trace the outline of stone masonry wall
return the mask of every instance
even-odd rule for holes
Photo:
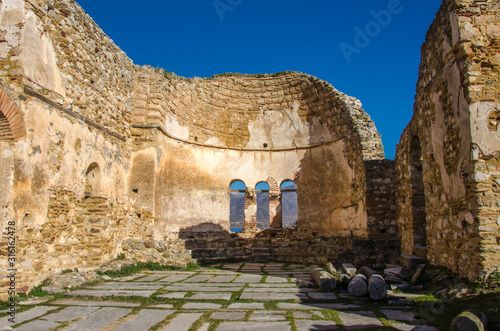
[[[400,242],[397,238],[387,239],[372,239],[352,237],[312,236],[306,232],[298,232],[282,230],[263,230],[253,236],[249,236],[223,231],[210,231],[198,232],[182,231],[178,233],[178,237],[160,241],[140,240],[129,240],[124,246],[125,255],[131,257],[140,257],[140,261],[166,261],[187,264],[194,258],[204,263],[215,263],[227,260],[263,261],[277,261],[301,263],[317,263],[317,259],[325,259],[339,263],[352,263],[358,266],[368,265],[374,268],[381,268],[387,263],[398,263]]]
[[[8,221],[16,221],[16,259],[18,294],[37,285],[50,274],[73,268],[94,268],[119,253],[128,228],[133,229],[137,217],[130,213],[126,176],[130,165],[129,137],[135,65],[74,1],[3,0],[0,9],[0,85],[1,106],[0,113],[9,120],[10,125],[24,122],[23,132],[12,126],[14,139],[0,146],[2,171],[0,178],[3,184],[0,211],[0,226],[5,229]],[[7,232],[3,231],[1,243],[0,293],[5,295],[3,279],[6,269]],[[5,97],[14,105],[16,114],[4,106]],[[16,138],[16,132],[23,134]]]
[[[458,1],[456,7],[460,29],[461,48],[459,54],[460,59],[465,65],[462,71],[462,80],[466,90],[466,95],[470,105],[472,149],[468,171],[474,170],[474,174],[468,179],[471,183],[470,188],[476,198],[472,205],[480,242],[479,258],[482,272],[487,273],[500,269],[500,134],[498,130],[498,123],[500,111],[500,3],[496,1]]]
[[[387,160],[371,160],[365,161],[366,171],[366,205],[368,220],[368,232],[371,237],[397,237],[398,233],[396,214],[395,194],[396,188],[396,179],[394,165],[393,161]]]
[[[487,133],[488,120],[484,120],[481,127],[475,124],[479,106],[473,103],[479,100],[493,100],[497,97],[495,80],[494,59],[499,50],[495,48],[495,39],[498,33],[498,3],[491,1],[445,1],[429,31],[422,49],[422,59],[413,118],[403,134],[396,155],[396,169],[399,182],[397,190],[398,220],[403,254],[425,256],[432,264],[445,266],[462,276],[474,279],[484,270],[498,265],[499,246],[494,234],[498,231],[496,202],[495,165],[489,167],[486,160],[480,160],[474,150],[483,148],[478,145],[490,146],[493,139],[486,143],[475,132]],[[494,172],[482,177],[483,168]]]
[[[160,125],[173,137],[195,143],[226,147],[260,149],[288,148],[296,146],[306,146],[324,143],[349,134],[353,143],[362,145],[364,159],[383,158],[384,154],[380,136],[369,116],[362,110],[360,101],[339,92],[328,83],[311,76],[294,72],[289,72],[258,76],[230,74],[205,79],[197,78],[190,79],[179,77],[157,69],[144,67],[135,75],[138,83],[135,89],[135,110],[133,116],[133,124],[141,124]]]
[[[4,69],[0,73],[0,78],[9,84],[20,95],[23,91],[25,85],[81,116],[123,137],[130,136],[130,124],[131,106],[128,102],[133,91],[133,83],[135,66],[132,62],[74,1],[6,0],[2,2],[2,17],[0,23],[0,67]]]

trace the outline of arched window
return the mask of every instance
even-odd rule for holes
[[[101,172],[100,168],[98,164],[94,162],[88,166],[85,176],[85,195],[88,196],[93,196],[97,195],[100,191],[101,176]]]
[[[265,182],[261,182],[256,185],[255,189],[257,204],[257,218],[256,220],[257,224],[257,228],[262,229],[269,229],[270,225],[269,218],[269,192],[271,188],[269,184]]]
[[[292,181],[287,180],[282,183],[280,187],[281,193],[282,225],[283,229],[287,229],[294,230],[298,228],[298,214],[297,191],[297,185]]]
[[[241,232],[243,229],[245,218],[245,201],[246,185],[241,181],[236,181],[232,182],[230,186],[230,228],[231,232]]]

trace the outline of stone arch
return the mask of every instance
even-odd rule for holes
[[[24,119],[20,111],[18,106],[14,103],[5,91],[0,89],[0,141],[14,142],[25,137],[26,135],[26,130],[25,126]]]
[[[233,184],[234,185],[237,183],[241,182],[246,188],[246,185],[244,181],[240,179],[235,179],[231,180],[231,181],[229,185],[229,190],[233,190],[234,189],[235,191],[235,188],[233,188]]]
[[[230,213],[229,217],[230,231],[233,232],[240,232],[243,230],[245,219],[245,201],[247,186],[241,179],[236,179],[232,180],[229,186],[229,195]]]
[[[283,180],[282,180],[279,186],[280,191],[281,190],[283,185],[284,184],[288,182],[292,182],[296,185],[297,185],[296,181],[292,179],[287,178]]]
[[[96,162],[92,162],[89,166],[86,171],[85,176],[85,195],[89,196],[93,196],[97,195],[100,191],[101,187],[101,170],[99,166]]]

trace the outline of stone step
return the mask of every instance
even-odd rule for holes
[[[226,249],[222,248],[194,248],[196,249],[192,249],[192,257],[197,259],[208,258],[212,258],[216,257],[223,258],[227,256],[227,254]]]
[[[263,254],[270,254],[270,248],[258,248],[254,247],[252,250],[252,251],[254,255]]]
[[[426,245],[427,237],[422,235],[414,235],[413,238],[414,244],[418,244],[419,245],[424,246]]]
[[[285,254],[273,253],[272,258],[273,261],[280,261],[290,263],[288,262],[303,263],[304,261],[304,256],[295,254]]]
[[[271,255],[269,254],[253,254],[252,257],[254,262],[266,262],[271,260]]]
[[[411,270],[412,269],[416,268],[417,266],[421,264],[425,264],[427,262],[426,259],[418,256],[410,255],[404,255],[404,254],[400,256],[401,264]]]
[[[216,264],[221,262],[227,260],[227,256],[226,258],[216,257],[199,257],[198,256],[197,261],[204,263],[202,264]],[[246,261],[251,259],[252,257],[249,255],[242,255],[238,256],[231,256],[231,259],[237,261]]]
[[[426,259],[427,255],[427,246],[426,246],[415,244],[414,247],[414,252],[415,256],[425,259]]]

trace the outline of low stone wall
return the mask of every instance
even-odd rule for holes
[[[398,230],[396,215],[396,206],[395,202],[396,182],[394,162],[386,159],[387,160],[375,160],[365,161],[366,175],[366,207],[368,219],[368,232],[370,236],[381,237],[392,237],[397,236]]]
[[[182,240],[154,241],[150,240],[132,239],[127,239],[122,244],[122,250],[126,259],[134,259],[135,261],[142,262],[154,261],[163,264],[184,267],[186,267],[189,263],[197,261],[191,257],[192,251],[186,248],[185,242]]]
[[[128,241],[122,246],[126,258],[132,258],[139,261],[152,261],[174,263],[178,265],[183,265],[197,260],[203,263],[215,263],[227,260],[258,261],[276,261],[302,263],[316,263],[316,259],[326,259],[340,263],[352,263],[357,266],[366,265],[376,268],[382,267],[387,263],[396,263],[400,255],[400,243],[398,239],[380,239],[349,237],[334,237],[314,236],[295,231],[277,230],[264,230],[257,233],[199,232],[181,233],[179,239],[155,242],[139,240]]]

